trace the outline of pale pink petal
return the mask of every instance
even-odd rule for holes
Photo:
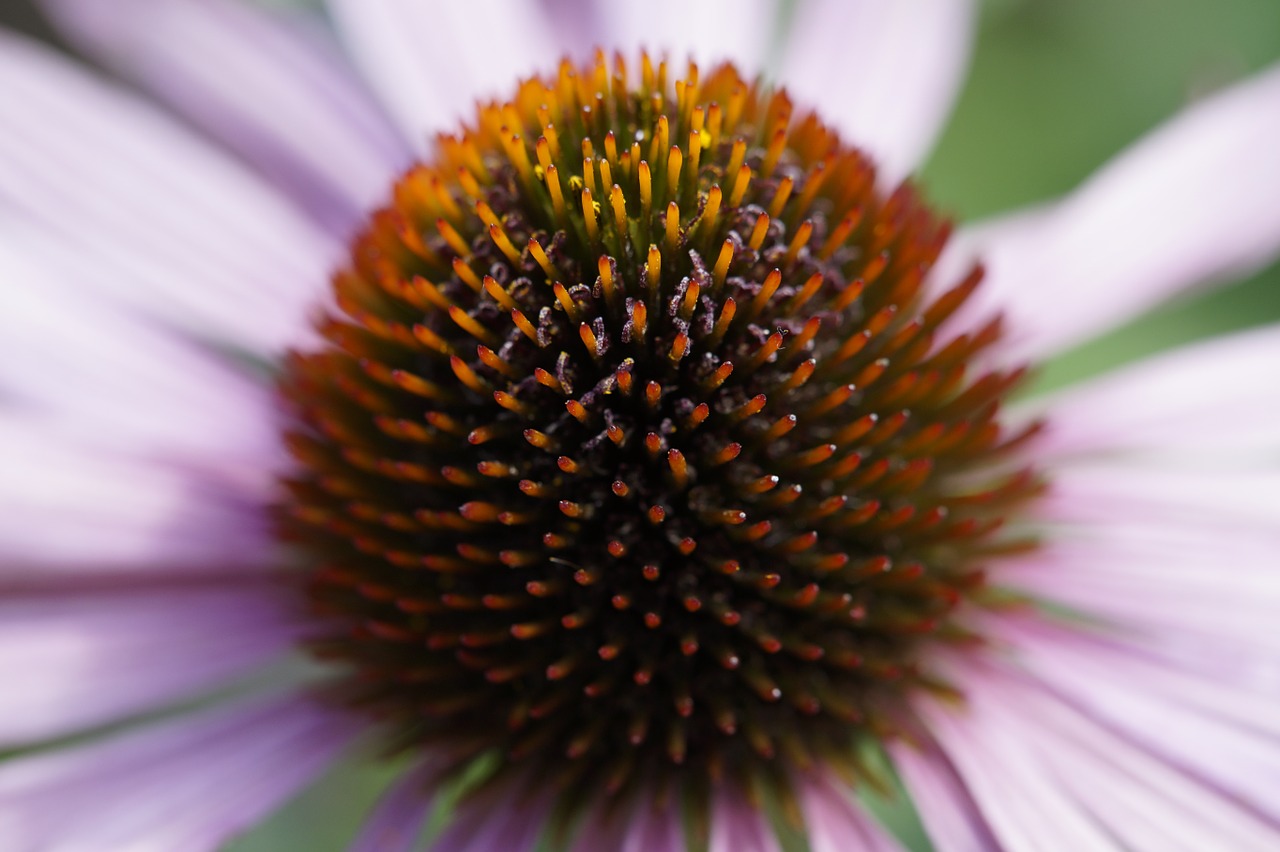
[[[26,584],[32,581],[120,574],[178,574],[262,570],[271,564],[274,548],[271,525],[260,502],[239,496],[237,485],[163,463],[106,453],[99,447],[87,447],[36,422],[20,423],[0,418],[0,541],[0,585]]]
[[[642,48],[657,56],[666,56],[672,63],[675,71],[683,75],[686,60],[692,59],[706,70],[723,61],[732,61],[746,78],[751,78],[760,73],[768,56],[771,40],[778,29],[780,4],[766,0],[703,0],[691,3],[684,0],[657,0],[646,3],[621,3],[605,8],[601,15],[602,31],[597,37],[600,46],[608,51],[621,50],[629,57]]]
[[[33,257],[57,270],[92,262],[99,273],[91,283],[105,296],[199,339],[259,353],[275,353],[307,332],[307,313],[326,291],[328,274],[345,250],[259,179],[141,101],[82,72],[46,48],[9,34],[0,37],[0,127],[0,200],[50,235],[43,245],[30,247]],[[20,282],[5,282],[10,293]]]
[[[552,22],[558,45],[565,54],[578,59],[586,58],[600,40],[600,34],[605,31],[608,19],[613,11],[613,7],[591,0],[538,0],[538,13]]]
[[[1038,550],[1002,561],[992,568],[997,581],[1138,633],[1174,636],[1238,663],[1280,658],[1280,635],[1269,627],[1280,604],[1280,583],[1274,571],[1274,554],[1280,550],[1280,470],[1240,471],[1189,468],[1151,469],[1127,463],[1108,467],[1065,466],[1057,472],[1039,512],[1043,544]]]
[[[710,836],[708,852],[781,852],[781,847],[776,834],[763,811],[751,805],[740,792],[722,788],[713,794],[711,813]]]
[[[1207,647],[1229,644],[1228,658],[1239,659],[1247,648],[1255,658],[1280,653],[1280,637],[1267,627],[1280,603],[1280,582],[1274,572],[1274,554],[1280,551],[1280,467],[1272,465],[1238,469],[1193,464],[1177,458],[1154,467],[1130,462],[1063,464],[1055,471],[1046,496],[1037,506],[1043,542],[1038,550],[993,565],[998,581],[1139,631],[1167,631]]]
[[[329,8],[349,50],[411,141],[422,150],[433,133],[454,129],[460,119],[473,119],[475,100],[501,97],[513,93],[518,80],[554,68],[567,44],[562,43],[569,31],[558,31],[546,17],[537,0],[475,0],[465,3],[419,3],[412,0],[329,0]],[[592,45],[571,45],[580,53]]]
[[[4,311],[0,311],[0,396],[6,400],[6,419],[38,421],[40,431],[51,430],[73,442],[157,461],[168,460],[192,470],[203,468],[227,481],[236,467],[243,481],[257,480],[264,499],[272,468],[282,461],[274,392],[265,381],[253,379],[214,354],[160,330],[103,299],[95,284],[101,275],[91,262],[69,252],[64,275],[26,255],[49,235],[0,220],[0,281],[9,282]]]
[[[213,851],[268,813],[325,770],[360,731],[363,721],[324,707],[309,696],[265,699],[255,698],[148,725],[88,744],[9,760],[0,765],[0,848],[16,850],[129,850],[133,852]]]
[[[409,153],[314,16],[296,12],[266,11],[236,0],[131,0],[103,3],[98,0],[44,0],[54,18],[73,41],[156,96],[250,163],[322,223],[344,237],[366,209],[386,196],[392,177],[408,163]]]
[[[601,812],[590,814],[576,836],[573,848],[575,852],[684,852],[686,848],[680,812],[673,808],[660,808],[643,798],[630,813]]]
[[[961,681],[971,703],[957,712],[953,707],[936,705],[930,700],[920,701],[921,717],[939,743],[982,812],[998,842],[998,848],[1024,850],[1085,849],[1101,852],[1118,848],[1104,830],[1090,818],[1044,769],[1024,737],[1013,736],[1003,719],[986,712],[988,703],[978,699],[1009,700],[966,668]],[[1019,712],[1027,712],[1026,704],[1019,706]]]
[[[1106,527],[1083,525],[1059,527],[1046,534],[1044,544],[1035,552],[1000,562],[995,578],[999,583],[1078,610],[1135,632],[1177,635],[1255,659],[1280,659],[1280,631],[1274,630],[1275,613],[1280,610],[1280,579],[1274,569],[1280,533],[1275,530],[1218,529],[1210,525],[1133,524]]]
[[[634,815],[628,832],[619,852],[684,852],[687,848],[679,814],[672,810],[651,810],[638,809]]]
[[[1092,633],[1025,619],[1005,619],[991,626],[991,633],[1010,642],[1022,663],[1046,686],[1084,713],[1122,734],[1126,740],[1173,766],[1186,785],[1211,791],[1203,807],[1232,815],[1240,804],[1269,821],[1275,834],[1280,835],[1280,803],[1273,794],[1280,786],[1280,714],[1274,712],[1280,700],[1280,665],[1271,657],[1271,671],[1242,671],[1227,663],[1229,648],[1212,655],[1201,654],[1199,648],[1179,648],[1181,636],[1130,638]],[[1233,805],[1223,810],[1221,798]]]
[[[1205,523],[1226,536],[1236,531],[1274,531],[1280,536],[1280,465],[1237,469],[1190,464],[1175,466],[1175,459],[1148,465],[1115,458],[1091,463],[1075,462],[1055,467],[1048,493],[1036,503],[1036,518],[1063,524],[1170,526]]]
[[[436,791],[431,786],[435,779],[435,766],[428,760],[397,778],[382,795],[370,816],[366,819],[354,841],[348,848],[348,852],[412,852],[417,849],[428,818],[436,802]]]
[[[953,273],[980,257],[989,272],[966,314],[972,317],[999,310],[1007,312],[1011,355],[1038,358],[1081,341],[1197,285],[1234,280],[1265,265],[1280,253],[1280,159],[1275,156],[1274,140],[1280,136],[1280,65],[1191,107],[1125,151],[1073,193],[1054,206],[960,234],[939,268]]]
[[[1259,851],[1272,848],[1280,838],[1280,823],[1253,808],[1201,772],[1209,766],[1185,763],[1188,742],[1193,750],[1210,731],[1164,724],[1161,717],[1172,708],[1157,702],[1130,706],[1126,723],[1122,714],[1103,719],[1078,703],[1108,692],[1108,685],[1089,678],[1078,678],[1073,692],[1050,689],[1036,681],[1041,675],[1059,673],[1027,660],[1036,677],[1021,674],[1012,664],[994,659],[988,664],[959,660],[949,674],[965,684],[967,706],[959,710],[921,702],[922,713],[1005,844],[1013,848],[1127,848],[1141,850],[1228,848]],[[1271,763],[1271,778],[1258,774],[1236,751],[1219,748],[1212,761],[1222,767],[1217,774],[1248,779],[1240,787],[1261,783],[1253,795],[1262,800],[1275,788],[1278,746],[1257,741],[1263,752],[1255,764]],[[1124,696],[1142,697],[1148,684],[1138,679],[1110,688]],[[1020,655],[1026,648],[1023,636],[1014,649]]]
[[[899,742],[890,744],[889,752],[934,847],[939,852],[972,852],[976,850],[995,849],[997,845],[990,827],[961,779],[945,756],[931,742],[925,749]]]
[[[431,852],[490,852],[498,849],[513,852],[529,852],[534,849],[551,810],[546,801],[522,799],[511,801],[503,801],[492,796],[484,800],[470,802],[456,810],[445,832],[430,845]]]
[[[811,852],[895,852],[902,849],[901,845],[883,830],[851,797],[851,793],[839,779],[829,775],[804,777],[799,794],[805,818],[805,832]]]
[[[798,5],[779,79],[801,102],[816,105],[825,119],[835,124],[846,141],[869,152],[879,166],[882,183],[891,187],[919,166],[931,148],[946,119],[963,82],[974,35],[976,11],[971,0],[809,0]]]
[[[300,634],[291,591],[264,582],[173,584],[169,587],[137,586],[114,583],[96,589],[77,586],[60,590],[5,594],[0,600],[0,679],[7,685],[0,693],[0,748],[57,736],[150,710],[214,687],[284,654]]]
[[[1273,325],[1179,348],[1124,367],[1096,379],[1029,403],[1024,408],[1044,414],[1048,421],[1039,452],[1057,456],[1092,453],[1166,454],[1190,459],[1219,456],[1257,457],[1280,450],[1280,382],[1275,381],[1280,357],[1280,325]]]

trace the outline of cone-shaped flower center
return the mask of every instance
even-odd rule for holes
[[[998,326],[937,331],[979,282],[979,273],[930,297],[922,284],[948,233],[908,188],[880,196],[872,164],[811,114],[795,119],[789,98],[743,81],[731,67],[675,81],[645,58],[636,70],[602,60],[522,84],[511,103],[481,107],[473,128],[440,140],[434,161],[410,170],[355,244],[350,263],[334,280],[338,311],[322,325],[329,347],[292,358],[284,384],[297,418],[289,442],[298,463],[285,528],[308,556],[309,595],[329,637],[316,651],[350,665],[350,697],[386,722],[398,745],[434,749],[455,770],[484,757],[494,778],[557,785],[564,805],[675,783],[695,799],[722,776],[785,790],[792,770],[815,761],[855,766],[857,739],[898,729],[909,690],[935,687],[921,649],[965,638],[947,617],[960,600],[982,594],[981,557],[1008,508],[1033,491],[1033,477],[996,463],[1020,437],[1002,434],[996,411],[1020,372],[972,374],[966,365],[998,336]]]

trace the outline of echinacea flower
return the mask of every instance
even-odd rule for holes
[[[1191,287],[1255,269],[1280,253],[1280,70],[1271,70],[1192,106],[1059,203],[952,234],[905,178],[922,157],[956,89],[970,31],[967,3],[800,3],[772,83],[755,81],[770,58],[773,4],[523,2],[477,10],[448,4],[334,0],[332,12],[355,66],[308,24],[213,0],[54,0],[49,7],[84,48],[174,110],[183,121],[13,35],[0,40],[3,481],[0,655],[11,673],[0,709],[0,849],[212,849],[274,809],[358,741],[408,762],[355,841],[355,849],[415,849],[443,789],[459,797],[432,850],[521,850],[545,841],[582,850],[777,850],[777,825],[799,828],[815,851],[899,848],[854,796],[896,774],[938,849],[1270,849],[1280,844],[1280,599],[1269,561],[1280,544],[1278,327],[1186,347],[1054,394],[1009,402],[1028,365]]]

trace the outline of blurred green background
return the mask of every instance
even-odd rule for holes
[[[1196,97],[1280,59],[1280,3],[1275,0],[987,0],[970,75],[951,122],[921,180],[939,206],[963,221],[1054,197],[1069,190],[1122,148]],[[1041,388],[1061,384],[1177,343],[1252,325],[1280,321],[1280,266],[1274,266],[1249,280],[1161,309],[1048,365],[1039,379]],[[324,852],[343,848],[363,814],[391,775],[390,769],[352,762],[340,768],[230,848],[234,852]],[[24,1],[0,0],[0,21],[47,35]],[[892,817],[904,835],[913,836],[910,815],[897,812]],[[926,849],[917,834],[911,843]]]

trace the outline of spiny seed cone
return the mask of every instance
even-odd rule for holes
[[[511,103],[481,107],[473,128],[440,140],[434,162],[412,168],[355,243],[349,266],[334,278],[338,312],[321,325],[328,347],[291,358],[283,384],[296,418],[287,440],[298,463],[283,526],[308,557],[309,596],[329,635],[315,651],[350,665],[349,698],[384,719],[398,746],[432,749],[454,773],[485,757],[495,782],[528,777],[558,786],[562,808],[674,783],[695,799],[721,776],[786,792],[791,772],[816,762],[855,767],[858,738],[895,732],[910,689],[941,687],[921,664],[923,648],[967,638],[947,614],[983,591],[981,560],[1005,514],[1035,490],[1034,476],[1005,462],[1022,435],[1003,434],[996,412],[1021,371],[970,374],[966,366],[1000,335],[997,322],[946,337],[937,330],[980,282],[979,271],[931,300],[921,286],[948,233],[907,186],[886,198],[876,193],[873,165],[810,114],[793,121],[790,99],[745,82],[730,66],[673,83],[644,57],[636,85],[621,62],[561,66],[557,77],[523,83]]]

